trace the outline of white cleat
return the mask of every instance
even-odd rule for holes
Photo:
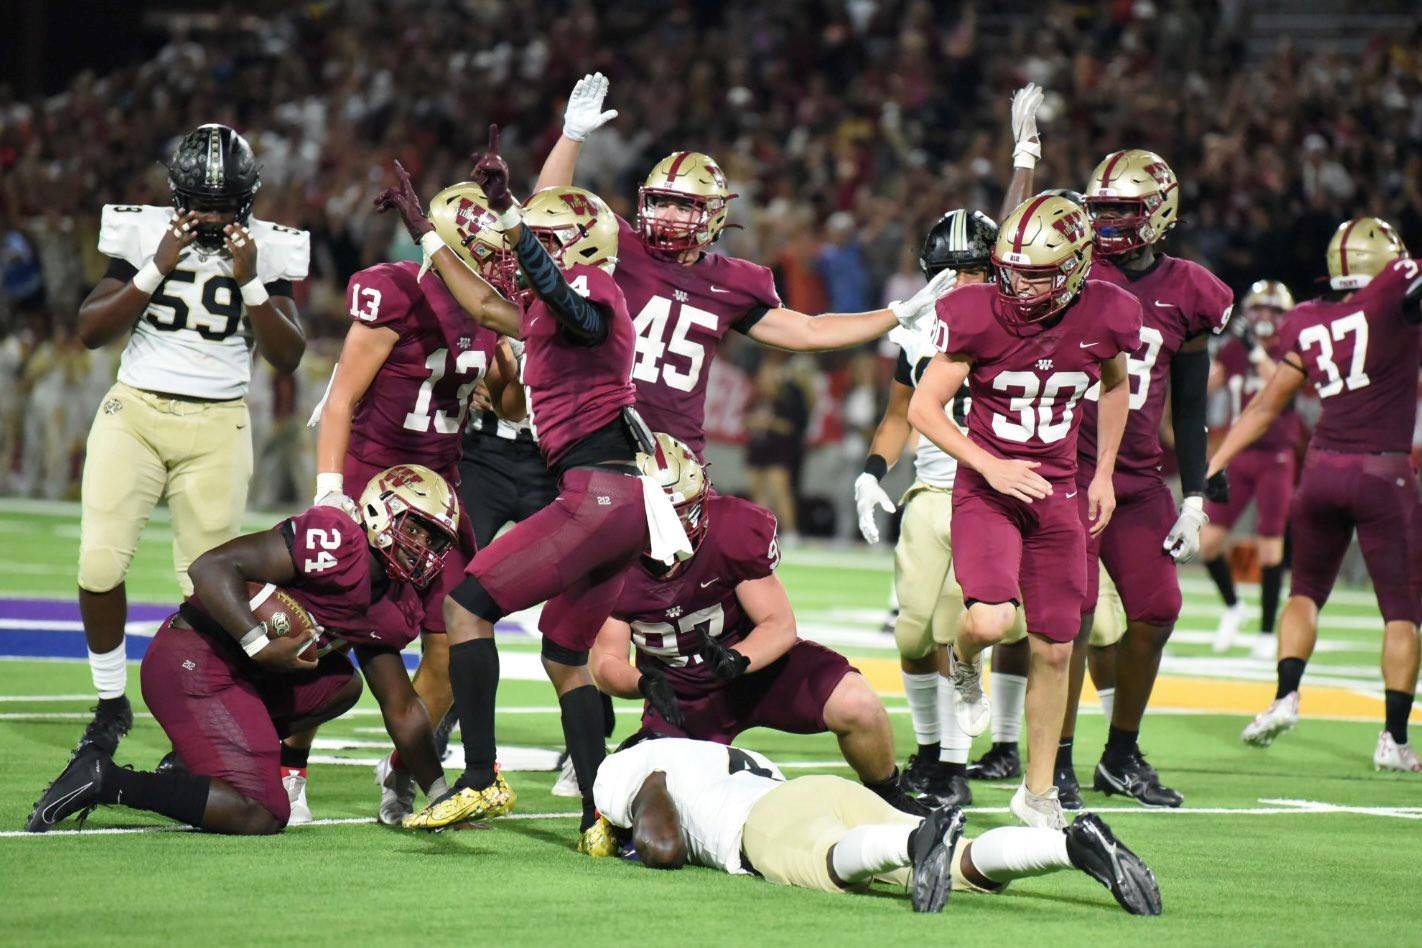
[[[378,819],[381,824],[392,826],[400,826],[404,817],[413,813],[417,785],[412,775],[407,771],[397,769],[391,764],[392,755],[387,755],[376,764],[375,775],[377,785],[381,787],[381,797],[378,813]]]
[[[1251,723],[1245,727],[1241,736],[1246,743],[1261,747],[1268,747],[1277,736],[1294,727],[1299,719],[1300,692],[1294,691],[1283,697],[1274,701],[1266,710],[1257,715]]]
[[[1066,823],[1064,813],[1058,797],[1058,787],[1052,786],[1045,794],[1035,794],[1028,790],[1024,782],[1016,791],[1011,799],[1009,809],[1025,826],[1061,831],[1065,829]]]
[[[982,652],[971,662],[958,660],[955,647],[948,648],[950,676],[954,687],[956,700],[954,711],[959,728],[969,737],[977,737],[987,729],[991,719],[991,708],[989,700],[983,691],[981,673]]]
[[[1387,770],[1414,773],[1422,773],[1422,763],[1410,743],[1399,745],[1387,730],[1380,733],[1373,757],[1374,768],[1378,771]]]
[[[1223,653],[1230,649],[1234,644],[1239,632],[1247,618],[1247,607],[1242,601],[1238,601],[1232,606],[1226,607],[1218,624],[1213,644],[1214,653]]]
[[[1272,663],[1277,660],[1277,635],[1260,633],[1254,640],[1251,653],[1253,659]]]
[[[569,798],[578,798],[582,796],[575,770],[571,757],[565,755],[559,776],[552,787],[551,792],[553,796]]]
[[[287,825],[292,826],[308,824],[313,821],[313,816],[307,800],[307,787],[308,779],[298,771],[292,770],[286,772],[282,778],[282,783],[288,798],[290,809],[290,814]]]

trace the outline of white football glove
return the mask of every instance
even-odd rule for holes
[[[619,114],[617,110],[601,110],[609,88],[609,81],[601,72],[586,75],[576,83],[565,108],[563,136],[575,141],[584,141],[588,134],[604,125]]]
[[[951,269],[945,269],[939,273],[924,287],[907,300],[890,302],[887,307],[892,311],[902,327],[914,332],[919,332],[932,320],[936,301],[956,282],[957,272]]]
[[[1014,167],[1033,169],[1041,156],[1041,150],[1036,121],[1036,114],[1043,101],[1043,92],[1041,88],[1030,82],[1015,93],[1012,99],[1011,120],[1014,139]]]
[[[358,505],[354,499],[341,492],[328,492],[315,499],[314,506],[329,506],[339,508],[357,522],[361,522]]]
[[[1210,522],[1203,508],[1204,502],[1202,497],[1191,496],[1185,498],[1181,505],[1178,519],[1165,539],[1163,547],[1179,564],[1189,562],[1198,554],[1200,547],[1200,536],[1202,527]]]
[[[874,515],[876,506],[891,516],[896,507],[872,473],[864,472],[859,475],[854,483],[854,493],[860,531],[867,542],[873,544],[879,542],[880,534]]]

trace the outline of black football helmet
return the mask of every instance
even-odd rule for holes
[[[173,203],[179,213],[208,210],[235,214],[235,222],[245,225],[250,216],[255,193],[260,187],[260,169],[249,143],[231,127],[218,124],[205,124],[186,134],[180,139],[167,165]],[[221,250],[226,243],[222,223],[198,224],[197,246],[210,253]]]
[[[931,279],[944,269],[971,269],[992,271],[991,253],[998,234],[998,225],[984,213],[960,208],[948,212],[933,225],[926,238],[918,261],[925,278]]]

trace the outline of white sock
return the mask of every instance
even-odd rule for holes
[[[1109,725],[1112,719],[1114,703],[1114,697],[1115,687],[1099,690],[1098,695],[1106,722]]]
[[[994,743],[1015,743],[1019,741],[1027,681],[1025,676],[991,672],[990,676],[991,698],[991,731]]]
[[[840,881],[851,885],[867,881],[878,875],[907,866],[912,862],[908,853],[909,836],[918,824],[864,824],[850,830],[832,849],[831,862],[835,875]]]
[[[1005,883],[1020,878],[1040,875],[1072,867],[1066,848],[1064,832],[1049,829],[1022,827],[998,827],[972,840],[970,854],[972,863],[982,875],[994,882]]]
[[[920,674],[903,671],[902,676],[911,718],[917,742],[921,745],[938,743],[940,731],[938,688],[939,675],[935,672]]]
[[[121,697],[125,695],[128,672],[125,645],[121,643],[116,649],[105,653],[97,653],[89,649],[88,658],[94,687],[100,699],[109,699]]]
[[[966,764],[970,755],[973,739],[964,732],[959,725],[954,710],[956,703],[956,693],[951,679],[943,676],[936,676],[938,681],[938,711],[940,722],[940,760],[944,762]]]

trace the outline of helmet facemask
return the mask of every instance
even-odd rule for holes
[[[410,509],[399,498],[391,497],[388,502],[392,512],[389,527],[378,535],[376,547],[389,574],[397,580],[408,582],[419,588],[424,588],[442,571],[445,559],[452,547],[454,536],[444,527]]]
[[[1143,197],[1116,197],[1104,198],[1086,197],[1085,204],[1094,227],[1096,248],[1103,256],[1114,257],[1154,243],[1159,237],[1151,223],[1151,216],[1163,201],[1159,193]],[[1109,213],[1113,211],[1124,211],[1127,213]]]
[[[696,196],[672,190],[644,187],[639,190],[638,231],[648,249],[661,253],[676,254],[689,250],[704,249],[714,243],[720,231],[714,225],[715,219],[724,212],[728,202],[725,198]],[[691,209],[693,213],[685,220],[667,220],[662,209],[668,206],[678,206]]]
[[[428,585],[443,569],[445,559],[456,537],[460,513],[458,500],[447,481],[433,471],[420,465],[397,465],[383,471],[371,479],[361,494],[358,505],[369,545],[376,550],[391,577],[421,587]]]

